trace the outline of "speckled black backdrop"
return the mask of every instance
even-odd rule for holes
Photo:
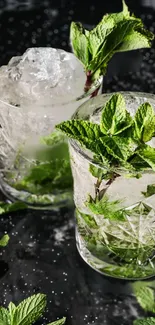
[[[7,305],[11,300],[17,303],[34,292],[45,292],[48,297],[48,308],[45,315],[44,324],[62,316],[67,316],[67,324],[78,325],[91,324],[102,325],[131,325],[134,319],[146,315],[138,305],[135,298],[131,294],[131,284],[125,281],[119,281],[101,276],[87,266],[81,259],[76,250],[74,232],[74,209],[65,207],[57,212],[27,211],[4,216],[0,218],[0,235],[6,230],[9,234],[11,239],[7,248],[0,251],[0,304]],[[97,23],[104,13],[111,11],[119,11],[121,7],[121,0],[50,0],[40,1],[30,0],[24,1],[0,0],[0,65],[6,64],[12,56],[22,54],[26,48],[34,46],[50,46],[70,50],[69,41],[69,27],[72,20],[81,21],[88,28]],[[155,93],[155,48],[153,43],[152,49],[138,51],[117,55],[113,59],[109,67],[107,76],[104,81],[103,91],[135,90]],[[142,18],[147,27],[154,32],[155,28],[155,0],[128,0],[127,3],[135,14]]]

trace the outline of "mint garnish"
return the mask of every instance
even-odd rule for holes
[[[129,113],[127,112],[124,98],[121,96],[114,95],[106,104],[102,113],[101,122],[101,128],[102,132],[106,135],[109,134],[113,135],[117,135],[119,134],[128,128],[131,127],[132,123],[132,119]]]
[[[138,171],[146,170],[149,168],[155,171],[155,149],[146,144],[154,135],[154,131],[155,125],[154,126],[155,117],[154,110],[148,102],[139,107],[134,117],[131,117],[125,106],[125,102],[121,94],[114,94],[102,109],[101,114],[100,124],[96,124],[88,121],[78,120],[74,120],[63,122],[55,127],[63,132],[67,135],[67,136],[80,142],[82,146],[88,149],[95,154],[95,159],[105,168],[109,168],[109,170],[117,170],[122,167],[125,172],[136,173]]]
[[[135,285],[134,292],[137,300],[141,307],[146,311],[152,312],[155,313],[155,294],[154,290],[145,284],[141,283],[140,285]]]
[[[123,0],[123,11],[119,13],[115,13],[104,15],[100,23],[93,29],[89,31],[84,28],[81,23],[72,22],[71,26],[70,35],[72,47],[74,53],[84,66],[87,78],[85,86],[85,90],[86,92],[90,89],[93,82],[99,79],[100,76],[105,75],[107,68],[109,62],[115,53],[143,48],[147,48],[151,46],[151,42],[154,38],[153,34],[145,29],[142,20],[130,14],[127,6]]]
[[[8,243],[10,238],[9,239],[9,234],[8,236],[7,234],[3,236],[0,240],[0,246],[3,247],[7,246]]]
[[[145,103],[140,106],[135,115],[134,121],[135,127],[135,137],[139,139],[140,141],[145,142],[149,141],[153,137],[155,128],[155,116],[153,107],[148,103]]]
[[[64,316],[63,318],[55,321],[48,324],[46,325],[62,325],[66,322],[66,318]]]
[[[31,325],[39,319],[44,311],[46,306],[46,295],[42,294],[38,294],[34,295],[24,300],[17,306],[11,302],[10,303],[7,309],[3,307],[0,307],[0,325]],[[63,318],[48,324],[49,325],[62,325],[65,323],[66,319],[64,316]]]

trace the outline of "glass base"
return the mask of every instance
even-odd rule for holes
[[[147,279],[155,276],[155,262],[150,261],[145,264],[140,265],[130,262],[132,263],[123,263],[113,264],[108,261],[107,263],[107,256],[105,252],[105,260],[102,252],[102,260],[92,254],[87,248],[85,242],[79,233],[77,229],[76,230],[76,240],[77,248],[78,250],[80,255],[87,264],[96,271],[100,273],[101,274],[114,278],[128,280],[134,280],[132,281],[138,280]]]
[[[6,183],[1,179],[0,180],[0,188],[2,192],[9,200],[13,202],[20,201],[26,204],[28,208],[35,209],[47,209],[45,210],[58,209],[64,206],[69,206],[73,204],[73,193],[70,191],[61,193],[51,194],[37,195],[23,191],[19,191],[15,189]]]

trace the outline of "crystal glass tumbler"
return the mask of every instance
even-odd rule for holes
[[[75,140],[69,140],[71,164],[74,182],[74,198],[76,209],[76,235],[77,247],[82,258],[93,268],[100,273],[113,277],[127,279],[139,279],[151,277],[155,275],[155,172],[150,169],[144,172],[138,177],[127,175],[124,170],[114,170],[112,174],[107,176],[107,172],[101,164],[94,162],[93,155],[88,151],[84,149]],[[73,117],[75,119],[81,119],[88,120],[92,122],[99,123],[101,113],[101,109],[111,96],[111,94],[104,94],[91,99],[86,102],[78,108]],[[149,102],[155,109],[155,96],[150,94],[125,92],[123,94],[126,103],[126,107],[132,117],[134,116],[137,109],[143,102]],[[102,204],[98,205],[98,211],[90,202],[91,197],[91,202],[95,202],[96,198],[99,193],[102,194]],[[155,148],[155,137],[148,143]],[[102,214],[100,211],[102,207]]]

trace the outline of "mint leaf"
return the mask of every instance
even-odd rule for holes
[[[9,237],[7,234],[3,236],[0,240],[0,246],[4,247],[7,246],[8,243],[10,238]]]
[[[133,325],[155,325],[155,318],[151,317],[149,318],[139,319],[134,321]]]
[[[133,148],[133,144],[130,138],[123,138],[116,136],[112,137],[104,136],[106,137],[98,138],[106,149],[109,154],[120,161],[127,161],[127,159],[131,156]]]
[[[155,299],[154,290],[148,287],[142,286],[138,288],[135,288],[135,292],[136,298],[141,307],[146,311],[155,312]]]
[[[81,120],[70,120],[72,121],[67,121],[59,124],[55,127],[63,132],[69,137],[78,141],[84,146],[88,149],[96,153],[98,153],[97,146],[97,141],[96,141],[102,134],[101,129],[100,131],[100,126],[87,121]]]
[[[102,215],[105,217],[103,218],[107,218],[110,220],[116,220],[123,221],[124,219],[124,215],[123,210],[120,209],[120,205],[121,201],[117,200],[113,201],[110,201],[107,196],[104,195],[101,200],[100,200],[96,198],[95,201],[90,195],[89,197],[85,204],[89,208],[91,212],[97,215]]]
[[[117,135],[128,128],[132,125],[132,119],[129,113],[127,112],[124,97],[120,94],[114,94],[107,102],[103,109],[100,123],[102,132],[105,134]]]
[[[136,150],[137,155],[145,161],[146,161],[149,166],[155,171],[155,149],[151,147],[148,145],[145,144],[140,147],[140,148]]]
[[[150,141],[153,136],[155,129],[155,116],[153,107],[148,103],[146,102],[139,107],[135,115],[134,122],[134,128],[135,132],[134,133],[135,137],[144,142]]]
[[[6,308],[2,307],[0,307],[0,325],[10,325],[10,321],[11,321],[9,312]]]
[[[123,42],[119,47],[117,50],[117,52],[122,52],[139,49],[144,48],[150,48],[151,46],[152,34],[149,32],[146,33],[146,32],[142,27],[140,31],[132,31],[124,38]]]
[[[73,22],[71,23],[70,36],[71,42],[74,53],[77,57],[83,64],[85,66],[87,66],[89,61],[89,53],[88,40],[86,36],[86,32],[81,23],[77,23]]]
[[[46,295],[42,294],[36,294],[24,300],[16,307],[13,318],[13,324],[11,325],[30,325],[34,323],[38,318],[40,318],[46,306]]]
[[[146,192],[142,192],[145,197],[149,197],[155,194],[155,184],[152,184],[147,186],[147,191]]]
[[[138,171],[142,171],[145,170],[150,169],[150,167],[148,163],[143,159],[139,156],[135,154],[132,157],[131,155],[130,162],[130,163],[134,169]]]
[[[48,324],[46,325],[63,325],[66,321],[66,317],[63,317],[63,318],[55,321]]]
[[[13,319],[16,308],[15,304],[12,302],[10,302],[8,306],[9,311],[11,319],[11,325],[13,323]]]

